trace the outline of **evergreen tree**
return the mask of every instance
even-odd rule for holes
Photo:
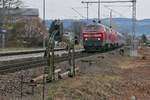
[[[141,39],[143,43],[147,43],[147,38],[145,34],[143,34],[141,38]]]

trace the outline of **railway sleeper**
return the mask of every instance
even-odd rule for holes
[[[45,78],[48,77],[48,74],[43,74],[39,76],[30,80],[31,83],[35,83],[39,81],[43,80],[44,76]],[[57,69],[56,71],[55,69],[55,79],[58,79],[59,75],[59,74],[61,71],[61,69]]]
[[[48,77],[48,74],[43,74],[39,76],[30,80],[29,82],[25,82],[22,75],[20,84],[21,88],[21,92],[20,90],[21,94],[21,99],[23,95],[23,86],[26,85],[30,87],[31,87],[31,91],[30,94],[34,95],[34,93],[35,87],[39,87],[43,84],[44,86],[45,81],[43,81],[43,82],[41,81],[45,78],[46,81],[46,77]],[[57,69],[56,71],[55,69],[55,76],[56,74],[55,79],[59,79],[59,74],[61,71],[61,69]]]
[[[69,69],[68,71],[67,71],[63,73],[59,74],[59,79],[62,79],[68,77],[72,77],[71,72]],[[79,67],[75,68],[75,73],[79,72],[79,68],[77,68]]]
[[[81,60],[81,62],[86,63],[88,63],[91,67],[92,64],[96,64],[101,60]],[[101,58],[101,59],[105,59],[103,58],[105,57]]]
[[[69,70],[63,73],[61,73],[61,69],[57,69],[56,71],[55,69],[55,80],[61,79],[67,76],[71,76],[71,71]],[[48,78],[48,74],[43,74],[30,80],[31,85],[32,84],[36,84],[37,83],[38,85],[40,81],[43,80],[44,76],[46,80],[47,76]],[[79,72],[79,68],[75,68],[75,72]]]

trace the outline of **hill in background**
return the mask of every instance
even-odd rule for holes
[[[126,18],[113,18],[112,20],[114,29],[115,29],[120,32],[123,33],[132,33],[132,19]],[[138,36],[142,34],[150,35],[150,19],[145,19],[143,20],[137,20],[136,27],[136,35],[138,35]],[[70,28],[73,22],[75,21],[79,21],[85,23],[87,23],[87,20],[85,19],[77,20],[69,19],[65,19],[64,21],[63,19],[65,29],[66,28]],[[106,19],[102,19],[102,23],[108,26],[109,26],[109,20],[107,17]],[[53,20],[46,20],[46,23],[47,27],[50,27],[50,25],[52,21]],[[94,19],[89,19],[88,23],[92,22],[93,20]]]

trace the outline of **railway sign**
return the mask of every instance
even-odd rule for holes
[[[6,33],[7,31],[6,30],[2,30],[2,33]]]
[[[0,29],[0,34],[3,34],[7,32],[8,31],[4,29]]]

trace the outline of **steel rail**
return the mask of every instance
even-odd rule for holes
[[[43,57],[38,57],[38,58],[31,61],[31,60],[26,61],[17,63],[9,64],[0,66],[0,75],[10,73],[17,72],[17,71],[29,69],[34,68],[46,66],[47,62],[45,58]],[[83,51],[79,51],[75,52],[75,59],[84,58],[82,57],[87,57],[99,54],[108,53],[115,50],[119,49],[121,48],[118,48],[116,49],[105,51],[100,52],[96,53],[84,53]],[[61,56],[56,56],[55,59],[55,63],[64,62],[62,61],[67,61],[68,59],[68,55],[62,55],[64,56],[59,57]]]
[[[28,61],[21,62],[12,64],[8,64],[6,65],[0,66],[0,74],[5,74],[11,72],[11,73],[14,72],[27,69],[39,67],[47,65],[46,64],[46,59],[42,57],[38,58],[38,60]],[[68,56],[64,56],[60,57],[55,57],[55,62],[57,63],[61,62],[66,61],[68,60]],[[90,55],[86,53],[76,52],[75,54],[75,58],[79,58],[88,56]]]
[[[9,56],[21,55],[28,54],[32,54],[41,53],[45,52],[45,49],[40,49],[38,50],[32,50],[20,51],[8,52],[0,53],[0,57]],[[61,51],[66,50],[62,48],[60,49],[55,49],[55,51]]]

